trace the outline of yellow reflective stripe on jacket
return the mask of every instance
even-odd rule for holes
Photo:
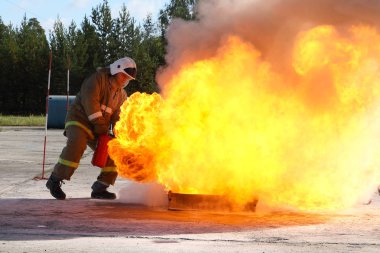
[[[84,130],[85,130],[87,134],[88,134],[91,139],[94,139],[95,138],[91,130],[81,123],[77,121],[68,121],[67,123],[66,121],[65,128],[67,128],[69,126],[76,126],[80,127]]]
[[[79,163],[74,162],[70,161],[60,158],[58,159],[58,163],[59,163],[66,166],[71,167],[75,169],[78,168],[79,164]]]
[[[96,112],[88,116],[88,119],[91,121],[95,119],[103,116],[102,112],[101,111],[97,111],[99,112]]]
[[[105,167],[101,169],[101,172],[117,172],[116,167]]]
[[[101,106],[101,110],[106,112],[110,114],[112,114],[113,110],[112,112],[112,108],[108,107],[107,106],[102,104]]]

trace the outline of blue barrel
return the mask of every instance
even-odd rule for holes
[[[61,95],[50,95],[49,98],[48,116],[47,127],[48,128],[64,129],[65,120],[67,112],[67,96]],[[72,104],[75,98],[75,96],[69,96],[69,97],[68,101],[70,106]]]

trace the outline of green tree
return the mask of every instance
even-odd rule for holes
[[[67,80],[66,76],[67,66],[67,53],[68,47],[66,39],[66,34],[65,28],[62,22],[58,17],[53,26],[53,30],[49,33],[50,41],[50,47],[52,51],[52,64],[51,87],[51,94],[57,95],[61,95],[66,94],[66,84]]]
[[[53,61],[54,67],[52,73],[52,94],[60,95],[67,94],[67,82],[69,77],[70,93],[71,95],[76,94],[79,90],[82,82],[86,75],[94,70],[94,59],[96,59],[97,55],[92,55],[89,51],[89,46],[92,40],[88,41],[87,39],[97,37],[92,26],[88,26],[88,20],[86,17],[82,27],[87,33],[86,34],[78,28],[73,20],[67,29],[64,27],[62,22],[58,19],[54,25],[53,30],[50,34],[50,44],[53,54]],[[98,48],[94,48],[92,52],[96,52]],[[69,71],[70,76],[68,77],[67,72]],[[95,43],[96,47],[99,43]]]
[[[167,28],[173,18],[180,18],[184,20],[192,20],[196,19],[196,8],[195,8],[199,0],[171,0],[170,3],[166,4],[164,8],[165,9],[160,10],[158,19],[161,30],[161,35],[163,39],[167,29]]]
[[[88,50],[88,46],[82,32],[77,29],[76,25],[73,21],[65,34],[66,42],[66,48],[67,46],[66,53],[66,67],[70,72],[70,94],[76,94],[79,90],[82,82],[87,73],[86,66],[89,57]]]
[[[15,87],[17,87],[17,83],[15,79],[17,76],[17,66],[20,67],[20,65],[17,65],[18,61],[18,50],[19,50],[16,38],[16,33],[11,24],[7,26],[3,24],[2,20],[0,18],[0,103],[1,113],[8,114],[13,112],[14,114],[18,109],[18,101],[16,101],[17,97],[15,97]]]
[[[84,20],[79,27],[73,22],[66,28],[58,17],[52,30],[49,34],[49,43],[46,39],[45,33],[36,19],[23,19],[20,28],[16,28],[11,25],[4,25],[0,16],[0,99],[1,113],[43,113],[44,111],[49,58],[49,47],[53,54],[51,85],[50,94],[62,95],[66,94],[67,70],[70,69],[70,94],[75,94],[80,88],[82,81],[99,66],[106,66],[121,57],[130,56],[136,61],[138,68],[137,80],[131,82],[126,89],[129,94],[138,91],[151,93],[158,90],[155,78],[156,70],[166,62],[164,58],[166,42],[164,35],[172,19],[177,18],[191,20],[196,18],[195,6],[199,0],[171,0],[160,12],[157,22],[153,22],[151,14],[147,16],[142,25],[138,24],[123,4],[117,19],[112,19],[109,5],[107,0],[103,0],[101,4],[92,9],[91,17],[84,16]]]
[[[137,80],[138,84],[138,90],[145,92],[150,93],[159,91],[158,86],[155,80],[155,75],[157,70],[159,66],[164,64],[164,46],[160,37],[156,35],[157,33],[157,28],[152,21],[152,16],[148,15],[144,21],[143,25],[142,38],[141,42],[135,53],[136,54],[136,58],[139,63],[138,69],[139,68]]]
[[[97,34],[95,26],[91,23],[89,19],[85,16],[83,21],[81,25],[81,30],[78,31],[78,40],[83,46],[85,61],[83,64],[84,72],[84,76],[86,76],[93,72],[95,68],[99,66],[103,66],[104,62],[101,62],[100,52],[101,44],[100,39]]]
[[[42,82],[46,79],[47,64],[49,48],[44,29],[41,26],[37,19],[33,18],[28,20],[24,17],[19,31],[17,34],[17,41],[19,48],[18,63],[21,68],[17,68],[17,86],[18,92],[14,95],[18,97],[19,105],[19,112],[24,114],[27,113],[37,113],[42,111],[44,107],[45,93],[46,82]]]
[[[113,33],[115,36],[116,54],[112,61],[125,56],[129,56],[135,58],[135,54],[138,47],[141,42],[140,27],[136,23],[135,18],[131,17],[124,3],[119,13],[119,17],[114,21],[115,27],[114,25]]]
[[[109,64],[115,56],[113,50],[115,46],[114,36],[112,36],[114,22],[111,15],[111,11],[107,0],[104,0],[103,3],[92,9],[92,13],[91,18],[93,23],[95,27],[95,30],[100,40],[99,55],[99,59],[101,62]]]

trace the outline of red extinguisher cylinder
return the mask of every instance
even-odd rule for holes
[[[97,166],[103,168],[106,164],[108,157],[108,142],[113,138],[107,134],[101,134],[103,135],[99,135],[96,148],[93,155],[92,161],[92,165]]]

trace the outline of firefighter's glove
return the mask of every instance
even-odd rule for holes
[[[104,117],[100,117],[91,121],[94,127],[94,134],[99,135],[103,134],[107,134],[108,133],[109,125],[105,120]]]

